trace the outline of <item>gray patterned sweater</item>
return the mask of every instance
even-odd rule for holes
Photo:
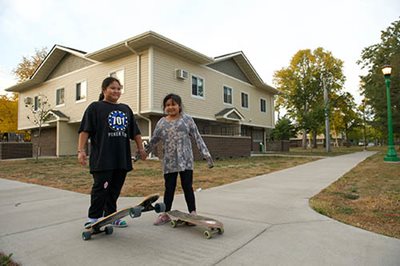
[[[206,145],[203,140],[193,119],[191,116],[182,113],[179,119],[171,121],[167,121],[165,117],[161,118],[158,122],[156,126],[149,144],[148,149],[150,153],[160,141],[163,145],[163,170],[164,174],[183,171],[186,170],[193,170],[194,162],[191,140],[193,138],[200,152],[207,161],[209,167],[213,167],[213,161]]]

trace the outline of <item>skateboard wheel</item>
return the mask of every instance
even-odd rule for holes
[[[204,236],[208,239],[210,239],[212,236],[211,232],[207,230],[205,231],[204,232]]]
[[[87,240],[91,239],[91,232],[86,231],[82,233],[82,238],[83,240]]]
[[[177,222],[175,220],[171,220],[171,222],[170,223],[173,228],[175,228],[177,226]]]
[[[218,234],[222,235],[224,233],[224,229],[222,228],[218,228],[217,231],[218,229]]]
[[[166,208],[165,204],[163,203],[156,203],[155,206],[155,211],[156,213],[165,212]]]
[[[111,235],[113,232],[113,227],[111,226],[106,226],[105,229],[105,234],[107,235]]]
[[[141,215],[141,211],[142,209],[138,207],[134,207],[136,208],[132,208],[129,213],[129,214],[131,217],[132,218],[140,217]]]

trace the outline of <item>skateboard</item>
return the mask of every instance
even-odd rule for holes
[[[176,210],[173,210],[166,213],[171,218],[171,226],[174,228],[180,225],[184,224],[189,225],[196,225],[204,229],[203,233],[206,238],[209,239],[215,234],[223,234],[224,232],[223,224],[219,221],[212,218],[207,217],[198,215],[193,215]]]
[[[165,203],[157,203],[153,205],[153,203],[159,199],[159,194],[152,194],[145,197],[142,202],[133,207],[125,208],[109,215],[101,219],[95,223],[88,225],[85,230],[82,234],[82,240],[90,240],[92,235],[99,234],[104,232],[107,236],[113,233],[113,227],[111,224],[115,221],[129,215],[133,218],[140,217],[142,212],[146,212],[154,210],[156,213],[165,212]]]

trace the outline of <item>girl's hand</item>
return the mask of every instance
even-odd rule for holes
[[[146,160],[146,159],[148,155],[145,150],[143,150],[143,149],[139,151],[141,158],[141,160]]]
[[[87,156],[85,151],[79,151],[78,154],[78,161],[82,166],[86,166],[87,164]]]
[[[208,166],[208,168],[213,168],[214,166],[214,165],[213,161],[211,157],[206,157],[207,162]]]

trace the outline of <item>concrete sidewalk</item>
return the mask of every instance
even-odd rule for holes
[[[196,193],[199,214],[210,216],[222,221],[225,226],[225,233],[206,241],[198,227],[181,227],[173,229],[168,225],[152,226],[156,213],[145,213],[137,219],[126,218],[130,227],[123,229],[115,229],[112,235],[95,235],[91,241],[82,241],[81,235],[89,202],[89,196],[77,193],[0,179],[0,250],[7,254],[14,253],[12,258],[23,265],[400,265],[400,240],[383,236],[340,223],[314,212],[308,205],[308,199],[337,179],[373,153],[367,152],[360,152],[352,154],[323,159],[296,167],[207,190]],[[119,208],[126,207],[139,202],[141,198],[119,198]],[[186,210],[185,202],[181,194],[175,199],[173,208]]]

